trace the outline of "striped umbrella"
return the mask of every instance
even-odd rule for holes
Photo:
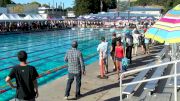
[[[149,29],[148,30],[145,34],[145,37],[150,38],[151,38],[162,43],[164,42],[169,43],[176,43],[180,42],[180,3],[179,5],[175,7],[169,11],[168,10],[167,14],[158,21]]]

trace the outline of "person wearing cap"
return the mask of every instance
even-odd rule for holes
[[[76,92],[75,97],[76,99],[80,97],[81,97],[80,89],[81,87],[81,76],[82,74],[85,75],[85,67],[83,57],[81,52],[77,49],[78,45],[77,41],[73,41],[72,44],[72,48],[69,50],[67,52],[64,59],[66,63],[67,61],[68,63],[68,79],[66,88],[65,95],[64,99],[67,100],[68,100],[68,96],[70,95],[71,86],[74,80],[75,77],[76,79]]]
[[[97,50],[99,53],[99,59],[100,73],[100,78],[103,79],[107,78],[105,75],[105,66],[106,68],[106,74],[108,72],[107,63],[107,54],[108,42],[105,41],[105,37],[101,37],[101,43],[98,45]]]

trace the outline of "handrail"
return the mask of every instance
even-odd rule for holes
[[[177,74],[177,63],[180,62],[180,60],[177,60],[169,62],[156,65],[146,67],[138,69],[132,70],[125,72],[120,75],[120,101],[123,101],[122,94],[122,86],[132,85],[135,84],[142,83],[150,81],[159,80],[163,79],[168,78],[174,77],[174,101],[177,101],[177,76],[180,76],[180,73]],[[122,84],[122,79],[125,74],[127,74],[131,73],[138,72],[149,69],[158,68],[164,68],[161,66],[168,65],[170,64],[175,64],[174,66],[175,70],[174,68],[174,74],[170,75],[163,76],[154,78],[147,79],[133,82],[127,83]]]

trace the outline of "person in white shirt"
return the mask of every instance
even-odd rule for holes
[[[97,50],[99,53],[99,58],[100,72],[100,78],[103,79],[107,78],[105,75],[105,66],[106,68],[106,72],[108,72],[107,63],[107,54],[108,46],[108,42],[105,41],[105,37],[101,37],[101,43],[98,45]]]
[[[134,45],[133,50],[133,55],[134,53],[136,57],[137,53],[137,49],[139,44],[139,34],[140,34],[137,28],[134,28],[133,32],[132,30],[133,42],[133,47]]]

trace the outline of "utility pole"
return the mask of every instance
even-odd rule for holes
[[[128,0],[128,21],[129,23],[130,15],[130,0]]]
[[[104,1],[100,0],[100,10],[102,13],[103,9],[103,2]]]
[[[120,13],[119,4],[119,0],[117,0],[116,8],[117,10],[118,18],[120,14],[118,13]]]

